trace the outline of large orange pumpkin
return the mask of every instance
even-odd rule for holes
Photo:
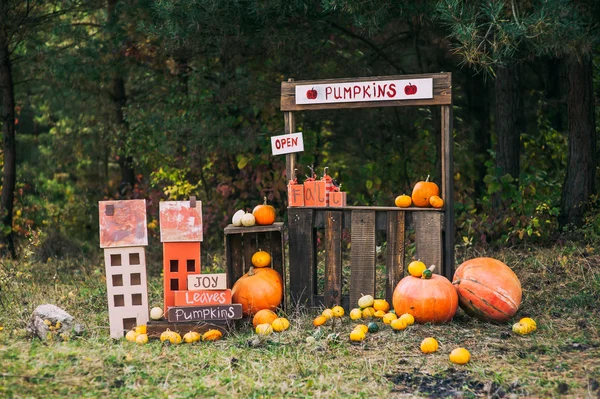
[[[264,203],[256,206],[253,210],[252,214],[255,218],[257,225],[271,225],[275,222],[276,216],[276,212],[273,206],[267,204],[267,199],[268,198],[264,197]]]
[[[431,196],[439,196],[439,187],[433,182],[429,181],[430,176],[427,176],[427,180],[417,182],[413,188],[412,194],[411,196],[413,204],[418,207],[431,207],[429,200]]]
[[[407,313],[412,315],[417,323],[442,323],[450,321],[454,316],[458,307],[458,299],[456,291],[448,279],[443,276],[434,273],[431,278],[427,279],[410,276],[406,276],[399,282],[394,291],[392,301],[395,312],[398,316]]]
[[[281,303],[283,296],[283,287],[281,275],[276,270],[267,267],[259,268],[251,267],[248,272],[235,282],[232,288],[232,302],[241,304],[244,316],[251,316],[263,309],[275,310]]]
[[[505,264],[497,259],[483,257],[468,260],[460,265],[456,270],[453,279],[453,283],[457,291],[461,308],[468,314],[482,320],[500,323],[508,321],[517,311],[520,305],[522,297],[522,291],[520,281],[514,272]]]

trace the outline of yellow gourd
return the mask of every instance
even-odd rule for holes
[[[380,318],[383,318],[386,313],[385,311],[381,310],[377,310],[376,312],[375,310],[374,317]]]
[[[363,295],[358,301],[358,306],[363,309],[373,306],[374,300],[373,296],[369,295]]]
[[[469,351],[464,348],[456,348],[451,351],[451,352],[449,356],[449,360],[454,363],[459,364],[466,364],[470,359],[470,355]]]
[[[366,335],[362,330],[358,329],[354,329],[350,334],[350,340],[354,342],[360,342],[364,340],[366,336]]]
[[[288,329],[290,325],[289,321],[285,318],[276,318],[271,324],[272,327],[275,332],[280,332],[284,331]]]
[[[375,309],[372,307],[368,307],[363,309],[362,314],[363,318],[367,318],[366,319],[373,317],[375,314]]]
[[[192,343],[196,342],[200,340],[200,334],[196,332],[190,331],[183,335],[183,341],[187,343]]]
[[[162,333],[161,334],[160,338],[161,342],[169,341],[172,344],[179,344],[183,341],[179,333],[167,329],[167,330]]]
[[[324,324],[325,324],[328,319],[324,316],[321,315],[321,316],[316,317],[313,321],[313,325],[316,327],[318,327]]]
[[[342,317],[345,313],[344,308],[340,306],[336,306],[332,308],[332,312],[334,317]]]
[[[147,343],[148,342],[148,338],[147,334],[143,333],[144,334],[139,334],[136,338],[135,342],[138,344],[143,345]]]
[[[147,329],[146,325],[142,325],[135,327],[135,332],[138,334],[145,334],[147,333]]]
[[[273,329],[271,325],[269,324],[259,324],[256,328],[256,330],[255,330],[258,335],[265,336],[269,335],[273,333]]]
[[[383,317],[382,321],[383,319],[384,324],[390,324],[392,321],[397,319],[397,318],[396,314],[392,313],[386,313]]]
[[[428,337],[423,340],[420,345],[420,348],[423,353],[432,353],[437,351],[439,347],[438,341],[431,337]]]
[[[332,309],[327,308],[322,312],[322,316],[323,316],[328,319],[330,319],[334,316],[333,311]]]
[[[391,321],[390,324],[393,330],[398,331],[399,331],[403,330],[407,328],[407,325],[406,318],[398,318],[396,319]]]
[[[351,310],[349,315],[351,319],[352,320],[356,320],[362,318],[362,310],[359,308],[355,308]]]
[[[399,319],[405,320],[407,325],[408,326],[413,325],[415,321],[414,316],[408,313],[407,313],[400,315]]]
[[[260,250],[253,254],[251,261],[252,265],[259,268],[262,267],[270,266],[271,264],[271,258],[270,254],[265,251],[261,250]]]
[[[415,260],[410,263],[408,267],[408,271],[411,276],[416,277],[421,277],[423,272],[427,269],[426,265],[422,262],[418,260]]]
[[[134,330],[129,330],[131,331],[128,331],[125,337],[127,341],[134,342],[136,342],[136,339],[139,334]]]
[[[512,331],[520,335],[526,335],[531,333],[535,331],[537,327],[530,323],[524,322],[526,323],[519,322],[515,323],[512,327]]]
[[[364,333],[366,334],[368,331],[369,330],[367,325],[361,324],[354,326],[354,330],[360,330]]]
[[[211,329],[207,331],[202,335],[202,340],[205,341],[215,341],[221,339],[223,335],[221,331],[215,329]]]

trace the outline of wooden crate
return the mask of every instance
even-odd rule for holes
[[[289,251],[290,297],[292,304],[313,307],[329,307],[340,304],[347,309],[355,307],[361,295],[375,295],[376,280],[376,235],[378,231],[385,232],[387,244],[385,259],[386,267],[386,299],[391,303],[393,291],[400,279],[404,276],[405,264],[405,236],[407,217],[410,214],[415,233],[416,257],[428,265],[434,264],[438,267],[437,272],[446,275],[452,271],[445,269],[442,258],[443,222],[444,210],[427,208],[366,207],[319,208],[294,207],[288,209],[289,233]],[[342,295],[342,229],[349,229],[351,241],[349,295]],[[325,269],[324,295],[317,295],[317,229],[324,229]]]
[[[284,224],[281,222],[276,222],[272,225],[264,226],[240,227],[236,227],[232,225],[227,226],[224,230],[225,234],[225,246],[228,280],[228,288],[232,288],[233,284],[250,269],[252,256],[255,252],[261,249],[269,253],[272,259],[271,267],[280,273],[283,282],[284,302],[285,307],[286,290],[285,252],[284,247]]]

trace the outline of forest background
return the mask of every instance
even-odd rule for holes
[[[160,252],[157,221],[159,200],[183,200],[194,194],[202,201],[204,225],[203,262],[223,252],[223,229],[237,209],[251,210],[265,195],[279,213],[278,220],[286,219],[285,157],[271,155],[270,137],[284,133],[284,118],[279,109],[281,82],[291,78],[298,80],[446,72],[453,72],[456,242],[460,246],[485,249],[514,246],[553,245],[568,239],[598,242],[600,236],[599,161],[597,101],[600,77],[599,36],[600,6],[596,1],[538,0],[421,1],[291,0],[234,1],[228,0],[109,0],[104,2],[77,0],[26,1],[4,0],[0,3],[0,122],[3,134],[0,250],[4,256],[38,259],[98,257],[98,200],[147,198],[151,244]],[[348,194],[348,205],[393,205],[395,198],[429,175],[439,183],[440,117],[438,108],[399,108],[299,112],[296,124],[304,136],[305,152],[298,154],[299,178],[310,174],[309,165],[321,176],[325,167]]]

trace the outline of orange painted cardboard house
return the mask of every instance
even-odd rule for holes
[[[201,270],[201,242],[203,238],[202,229],[202,214],[201,201],[196,201],[193,197],[188,201],[164,201],[159,204],[161,241],[163,242],[164,303],[164,311],[166,315],[169,307],[175,306],[175,296],[174,292],[187,290],[188,274],[199,274]]]

